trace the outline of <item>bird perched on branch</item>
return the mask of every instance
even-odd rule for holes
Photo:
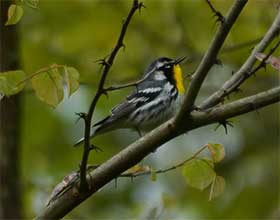
[[[183,80],[182,71],[179,64],[186,58],[182,57],[176,59],[172,59],[165,57],[161,57],[152,62],[144,73],[142,80],[140,80],[132,94],[128,96],[125,100],[111,110],[111,114],[102,120],[93,125],[96,129],[91,135],[91,137],[113,130],[123,128],[132,128],[138,131],[147,131],[152,129],[166,121],[175,115],[181,104],[183,95],[185,91]],[[76,146],[83,142],[85,138],[81,138],[75,145]]]

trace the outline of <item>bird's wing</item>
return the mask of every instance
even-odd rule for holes
[[[153,100],[161,93],[162,89],[161,87],[154,87],[148,88],[141,85],[130,95],[127,97],[125,101],[118,105],[114,107],[111,111],[111,115],[96,123],[94,126],[99,126],[96,131],[99,132],[103,130],[107,130],[110,126],[110,128],[121,126],[122,125],[117,125],[119,120],[120,121],[126,118],[136,109],[140,107],[146,103],[151,101]]]

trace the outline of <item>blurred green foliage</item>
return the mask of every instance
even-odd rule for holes
[[[22,147],[21,158],[24,193],[25,216],[30,218],[40,211],[46,203],[52,189],[64,176],[77,169],[81,158],[82,150],[72,148],[73,142],[83,135],[83,124],[74,113],[87,111],[100,77],[100,67],[94,61],[108,55],[117,39],[123,19],[127,14],[130,7],[130,1],[96,0],[58,0],[40,0],[38,10],[24,6],[24,16],[20,22],[21,50],[23,71],[30,74],[41,68],[54,63],[63,64],[75,67],[81,74],[82,86],[72,97],[66,98],[57,108],[53,109],[39,101],[31,90],[26,89],[23,96],[22,127]],[[208,202],[208,193],[187,187],[180,169],[157,176],[157,181],[153,182],[147,177],[136,178],[132,183],[130,179],[118,179],[116,188],[114,183],[109,184],[69,214],[66,218],[93,219],[223,219],[252,219],[279,218],[279,119],[278,104],[231,120],[235,126],[230,129],[227,136],[222,128],[214,131],[215,125],[193,131],[171,141],[149,156],[142,162],[156,168],[164,168],[188,157],[199,147],[209,142],[223,144],[226,149],[226,157],[218,167],[218,173],[224,177],[227,183],[225,193],[217,199]],[[160,56],[178,57],[184,55],[192,58],[183,65],[184,74],[188,74],[194,71],[202,55],[207,49],[215,32],[217,25],[209,8],[204,0],[181,0],[175,1],[143,0],[146,8],[136,14],[129,26],[125,39],[125,49],[118,54],[107,81],[108,85],[117,84],[139,79],[148,64],[154,59]],[[262,37],[272,22],[277,12],[276,5],[277,1],[267,0],[249,1],[223,46],[227,47]],[[200,94],[199,101],[214,91],[240,67],[250,53],[252,46],[219,54],[224,65],[213,67]],[[97,153],[91,152],[90,163],[101,163],[139,137],[133,131],[121,130],[97,137],[94,143],[105,151]],[[231,100],[249,95],[272,87],[279,84],[279,74],[269,66],[266,71],[260,70],[255,77],[250,78],[242,87],[242,93],[232,95]],[[129,93],[130,89],[125,89],[101,98],[94,119],[96,121],[107,115],[111,107],[118,103]],[[213,5],[225,15],[233,1],[213,0]]]

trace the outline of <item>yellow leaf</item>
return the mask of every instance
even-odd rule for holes
[[[223,146],[224,145],[218,144],[213,144],[209,143],[207,146],[209,150],[214,163],[217,163],[224,159],[225,155],[225,150]]]
[[[64,79],[66,83],[68,94],[69,98],[79,87],[79,73],[75,68],[71,67],[64,67],[65,73],[65,79]]]
[[[215,198],[219,196],[224,192],[225,186],[225,179],[221,176],[215,176],[215,177],[212,183],[209,196],[209,201],[210,201]]]
[[[57,68],[56,68],[45,72],[43,72],[33,77],[31,81],[32,83],[33,88],[35,91],[38,98],[42,101],[52,106],[52,107],[56,107],[63,99],[64,95],[63,84],[63,79],[59,72],[58,72]]]

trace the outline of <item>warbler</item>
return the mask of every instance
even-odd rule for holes
[[[153,61],[148,67],[144,73],[142,80],[136,86],[135,90],[122,102],[111,110],[111,114],[102,120],[93,125],[97,129],[92,133],[91,137],[113,130],[123,128],[132,128],[138,131],[148,131],[156,127],[169,119],[176,114],[182,102],[182,98],[185,91],[183,80],[182,71],[179,64],[186,58],[182,57],[175,59],[165,57],[161,57]],[[74,145],[77,146],[85,140],[82,138]]]

